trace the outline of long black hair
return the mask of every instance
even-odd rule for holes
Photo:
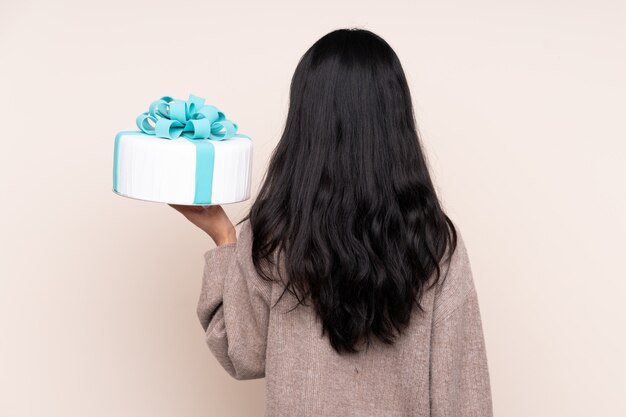
[[[260,191],[248,214],[239,223],[249,219],[253,236],[252,257],[256,270],[265,279],[274,281],[273,266],[279,265],[282,254],[287,278],[280,299],[287,290],[299,300],[294,306],[312,304],[332,347],[338,352],[358,352],[357,345],[364,340],[370,346],[373,336],[390,345],[408,325],[414,305],[424,312],[420,300],[431,277],[433,286],[439,279],[441,261],[449,247],[456,248],[457,233],[451,220],[443,211],[432,182],[416,126],[408,84],[397,55],[385,40],[368,30],[351,28],[335,30],[320,38],[300,59],[291,82],[289,110],[283,134],[273,154]]]

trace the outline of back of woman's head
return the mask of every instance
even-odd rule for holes
[[[449,244],[456,247],[456,232],[451,221],[442,210],[432,183],[415,124],[409,88],[399,60],[392,48],[381,38],[370,31],[358,29],[340,29],[323,36],[303,56],[297,66],[291,84],[289,109],[284,132],[274,152],[260,192],[248,216],[254,237],[252,256],[257,271],[267,279],[275,279],[271,271],[283,258],[287,281],[281,297],[289,290],[299,300],[295,305],[312,303],[333,348],[338,352],[355,352],[360,341],[371,344],[373,337],[390,344],[408,325],[414,304],[423,312],[419,302],[430,277],[439,278],[441,261]]]

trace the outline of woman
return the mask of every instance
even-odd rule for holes
[[[242,221],[238,239],[234,227],[221,207],[172,206],[212,237],[218,246],[205,252],[206,263],[197,313],[206,334],[207,345],[225,370],[236,379],[266,378],[266,416],[405,416],[491,417],[492,410],[489,374],[477,296],[464,240],[438,202],[415,125],[409,89],[398,57],[385,41],[368,30],[341,29],[323,36],[301,58],[292,80],[287,121],[257,199]]]

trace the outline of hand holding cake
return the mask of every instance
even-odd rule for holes
[[[172,204],[168,204],[186,217],[191,222],[211,236],[217,246],[221,246],[237,242],[236,231],[232,223],[223,209],[220,205],[202,206],[195,206]]]

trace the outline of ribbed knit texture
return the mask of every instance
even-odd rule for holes
[[[206,250],[204,273],[197,311],[210,350],[228,374],[237,379],[266,378],[266,417],[340,416],[345,417],[493,417],[489,374],[479,306],[467,250],[459,231],[458,246],[450,262],[441,265],[445,279],[423,295],[422,303],[426,313],[420,313],[415,309],[409,326],[393,347],[378,342],[362,353],[340,356],[330,347],[327,337],[321,338],[321,324],[316,318],[312,307],[301,306],[287,313],[296,303],[296,298],[287,291],[278,304],[273,306],[283,289],[282,284],[264,281],[254,270],[251,255],[252,234],[250,225],[247,219],[240,227],[238,242]]]

